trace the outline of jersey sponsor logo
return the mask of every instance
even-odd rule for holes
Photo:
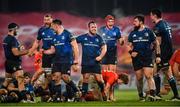
[[[116,32],[113,32],[114,37],[116,34]]]
[[[87,43],[83,44],[86,46],[99,47],[99,45],[95,44]]]
[[[98,42],[100,41],[96,38],[95,41]]]
[[[89,39],[85,38],[83,39],[87,41]]]
[[[136,34],[135,34],[131,37],[136,37]]]
[[[60,43],[59,41],[53,45],[56,45],[54,46],[64,45],[66,43]]]
[[[138,40],[133,40],[134,44],[136,42],[148,42],[150,40],[144,39],[140,39]]]
[[[52,38],[45,38],[42,40],[52,40]]]
[[[147,33],[145,33],[145,36],[148,37],[150,35]]]
[[[63,36],[60,38],[63,40],[66,38]]]
[[[42,31],[42,35],[45,35],[44,31],[43,33]]]

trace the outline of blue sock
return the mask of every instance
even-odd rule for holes
[[[104,90],[104,83],[100,82],[98,82],[98,86],[100,87],[100,91],[103,92]]]
[[[171,77],[168,81],[170,85],[172,90],[175,97],[179,96],[178,93],[178,91],[176,85],[176,79],[175,81],[174,77]]]
[[[160,93],[161,80],[160,76],[158,75],[160,74],[158,74],[154,76],[154,78],[156,89],[156,95],[159,95]]]
[[[68,83],[66,84],[68,85],[72,88],[75,93],[76,91],[77,93],[78,89],[74,82],[72,80]]]
[[[88,90],[88,83],[83,83],[82,88],[82,92],[83,96],[87,94]]]

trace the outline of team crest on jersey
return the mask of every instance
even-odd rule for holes
[[[137,38],[140,40],[142,40],[142,37]]]
[[[135,34],[131,37],[136,37],[136,34]]]
[[[145,33],[145,36],[148,37],[150,35],[147,33]]]
[[[95,41],[98,42],[100,41],[96,38]]]
[[[43,33],[42,31],[42,35],[45,35],[44,31]]]
[[[63,36],[60,38],[63,40],[66,38]]]
[[[113,32],[114,37],[116,34],[116,32]]]
[[[84,38],[84,40],[89,40],[86,38]]]

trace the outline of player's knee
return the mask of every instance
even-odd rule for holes
[[[147,80],[151,80],[153,77],[151,75],[147,75],[145,76]]]

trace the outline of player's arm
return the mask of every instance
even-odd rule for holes
[[[136,57],[138,53],[139,52],[134,51],[133,48],[133,44],[130,42],[128,42],[128,50],[129,54],[133,57]]]
[[[157,37],[155,41],[154,42],[154,43],[156,54],[156,63],[160,63],[161,61],[160,54],[161,54],[160,50],[160,46],[158,38]]]
[[[78,64],[78,60],[79,52],[78,45],[76,39],[74,39],[71,41],[72,51],[73,49],[74,60],[74,64]]]
[[[41,41],[36,39],[33,44],[31,48],[30,47],[28,55],[32,56],[34,52],[38,47],[40,43],[40,42]]]
[[[22,56],[28,54],[28,50],[19,50],[18,48],[14,47],[11,49],[13,54],[16,56]]]
[[[19,89],[14,87],[16,86],[12,83],[10,83],[7,88],[9,92],[10,91],[19,91]]]
[[[118,40],[121,46],[124,45],[125,40],[124,37],[122,37],[119,39]]]
[[[105,44],[101,46],[101,52],[99,56],[97,57],[96,58],[97,61],[103,60],[102,59],[105,55],[107,51],[107,45]]]
[[[53,46],[51,46],[51,48],[47,50],[44,50],[43,53],[46,54],[54,54],[55,52],[55,47]]]

